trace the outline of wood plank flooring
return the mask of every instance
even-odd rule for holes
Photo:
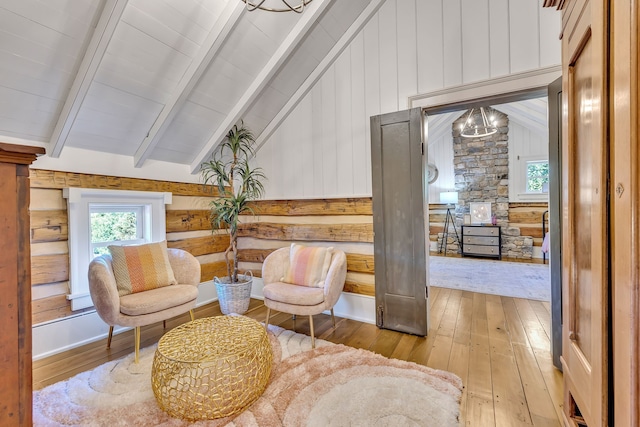
[[[373,325],[339,317],[334,331],[329,315],[314,316],[315,336],[333,342],[370,350],[385,356],[410,361],[439,369],[452,371],[461,377],[465,386],[461,403],[462,425],[483,427],[546,426],[561,426],[559,419],[562,408],[562,373],[553,367],[550,352],[550,305],[544,302],[431,287],[431,327],[429,335],[425,338],[379,329]],[[34,362],[33,367],[34,389],[38,389],[127,354],[133,351],[133,332],[129,330],[114,337],[111,349],[105,349],[106,339]],[[270,323],[309,335],[309,319],[299,317],[294,321],[289,314],[279,313],[272,316]],[[165,331],[161,323],[142,328],[141,347],[156,343]],[[252,300],[247,316],[263,321],[266,315],[266,309],[260,300]],[[218,303],[213,303],[196,309],[196,318],[220,315]],[[167,330],[189,320],[187,315],[167,321]]]

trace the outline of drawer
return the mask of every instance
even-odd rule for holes
[[[498,236],[493,237],[485,236],[470,236],[465,234],[463,238],[463,244],[482,245],[500,245],[500,240]]]
[[[493,246],[473,245],[463,244],[463,254],[474,254],[483,255],[500,256],[500,248],[497,246]]]
[[[464,227],[463,232],[464,236],[495,236],[499,236],[500,231],[499,227]]]

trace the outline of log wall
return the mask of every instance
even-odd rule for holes
[[[168,246],[186,250],[198,258],[202,267],[201,281],[227,275],[223,253],[229,241],[225,234],[211,234],[209,222],[209,204],[213,196],[200,185],[36,170],[31,170],[31,228],[33,319],[34,324],[72,315],[66,296],[69,292],[68,220],[65,200],[62,196],[62,189],[71,186],[146,191],[169,191],[173,193],[173,204],[167,205],[166,226]],[[299,242],[309,245],[333,246],[347,253],[347,276],[345,291],[373,297],[375,291],[373,245],[373,223],[371,198],[342,198],[307,200],[274,200],[257,202],[255,206],[256,217],[244,216],[239,231],[239,270],[250,270],[260,278],[263,259],[275,249]],[[509,221],[520,226],[523,231],[534,237],[535,244],[540,245],[543,239],[539,220],[547,204],[513,204]],[[431,204],[430,209],[430,239],[437,242],[437,233],[442,232],[446,210],[445,205]]]
[[[31,221],[30,231],[32,255],[32,309],[33,323],[36,324],[68,316],[82,311],[70,312],[70,302],[65,298],[69,291],[69,264],[67,204],[62,195],[63,188],[73,187],[145,191],[165,191],[173,193],[173,203],[167,206],[167,236],[168,246],[187,250],[198,258],[202,266],[202,281],[210,280],[214,275],[222,276],[227,275],[222,253],[228,242],[228,236],[211,234],[208,218],[208,205],[214,194],[201,185],[184,183],[61,172],[32,169],[30,173],[31,191],[30,217]]]

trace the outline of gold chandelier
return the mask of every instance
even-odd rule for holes
[[[246,4],[248,11],[254,11],[257,9],[273,12],[288,12],[292,11],[298,13],[302,13],[306,5],[310,3],[313,0],[295,0],[298,4],[294,4],[294,0],[241,0]],[[279,4],[279,7],[275,6]]]
[[[493,116],[488,117],[483,107],[479,107],[481,119],[481,123],[474,123],[474,114],[475,108],[471,109],[464,124],[460,126],[461,136],[467,138],[476,138],[489,136],[497,132],[497,123]]]

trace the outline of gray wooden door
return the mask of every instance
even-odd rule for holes
[[[550,250],[549,255],[551,291],[551,347],[554,366],[562,370],[561,358],[562,352],[562,226],[561,210],[562,206],[562,182],[561,178],[562,158],[561,144],[562,140],[562,76],[548,86],[549,142],[549,204]]]
[[[378,327],[425,336],[428,330],[428,284],[425,224],[426,184],[424,173],[426,160],[423,155],[423,120],[421,108],[371,117],[371,135],[374,241],[376,317]]]

